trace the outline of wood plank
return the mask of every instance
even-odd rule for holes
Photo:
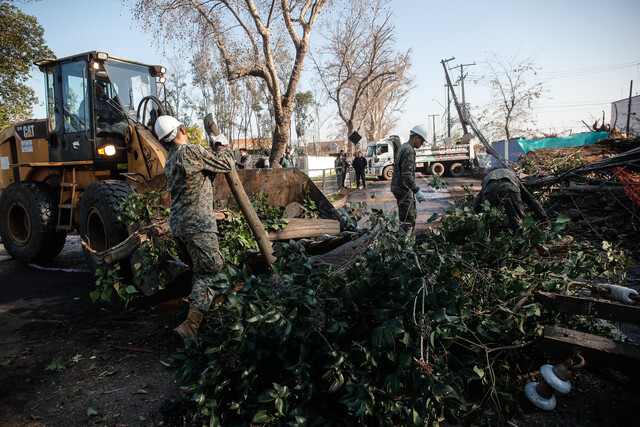
[[[338,220],[324,219],[306,219],[294,218],[290,220],[285,229],[277,231],[271,231],[269,234],[269,240],[273,241],[280,240],[286,240],[304,238],[312,238],[319,237],[326,234],[331,235],[336,235],[340,233],[340,224]]]
[[[634,305],[629,305],[607,300],[556,294],[544,292],[534,292],[534,300],[542,305],[543,307],[567,313],[584,315],[609,320],[635,324],[640,324],[640,306]]]
[[[640,372],[637,368],[640,358],[640,346],[620,342],[594,335],[554,326],[545,326],[542,342],[543,352],[565,359],[577,349],[584,358],[587,364],[602,367],[614,369],[636,376],[640,376]]]

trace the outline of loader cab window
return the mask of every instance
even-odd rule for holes
[[[103,75],[97,72],[94,83],[95,105],[96,129],[96,134],[100,136],[107,133],[112,134],[124,134],[128,125],[127,115],[118,101],[117,90],[107,77],[106,73]]]
[[[156,79],[150,73],[149,67],[137,64],[130,63],[114,59],[110,59],[105,65],[105,69],[117,97],[118,105],[122,107],[124,113],[133,120],[137,117],[137,109],[142,99],[147,96],[157,96],[157,92]]]
[[[87,132],[90,128],[90,100],[87,89],[87,76],[86,63],[78,61],[64,64],[61,67],[63,106],[63,113],[64,133],[70,133]]]
[[[47,131],[50,133],[55,133],[59,132],[60,121],[58,111],[55,104],[54,68],[52,67],[47,69],[45,75],[46,110],[47,112]]]

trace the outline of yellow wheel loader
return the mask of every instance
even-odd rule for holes
[[[166,113],[163,102],[158,99],[158,85],[164,82],[165,68],[112,57],[107,52],[93,51],[59,59],[47,59],[35,62],[45,76],[47,119],[23,121],[4,129],[0,134],[0,236],[7,251],[15,259],[26,262],[40,261],[53,258],[62,250],[67,232],[77,230],[86,244],[85,257],[90,267],[94,270],[105,262],[95,255],[115,246],[127,238],[129,232],[119,219],[121,199],[133,191],[131,184],[141,183],[163,173],[167,152],[152,132],[155,118]],[[268,202],[282,207],[309,192],[325,217],[341,220],[341,216],[307,176],[298,171],[250,170],[240,174],[240,181],[251,182],[250,186],[268,194]],[[123,260],[120,265],[130,269],[130,263]],[[229,198],[228,193],[221,194],[220,198]]]

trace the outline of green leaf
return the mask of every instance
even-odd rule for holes
[[[560,214],[556,219],[556,224],[564,224],[570,221],[571,221],[571,219],[568,215],[564,214]]]
[[[86,412],[87,416],[93,416],[98,415],[98,412],[94,407],[90,406],[87,410]]]
[[[435,386],[434,391],[434,395],[438,397],[440,397],[448,394],[453,392],[453,388],[449,385],[441,383],[439,383]]]
[[[267,410],[262,410],[257,413],[256,413],[252,419],[252,423],[264,423],[270,420],[270,416],[268,414]]]
[[[125,288],[126,293],[130,294],[134,294],[139,292],[138,291],[133,285],[130,285]]]
[[[281,398],[279,397],[275,399],[275,406],[278,413],[282,415],[284,410],[284,400]]]
[[[473,368],[473,370],[481,379],[484,378],[485,374],[484,369],[479,366],[480,365],[475,365]]]
[[[243,299],[240,297],[230,294],[232,295],[227,295],[227,298],[232,305],[237,309],[239,314],[242,315],[244,310],[244,306]]]

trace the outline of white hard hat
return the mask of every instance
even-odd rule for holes
[[[424,142],[428,140],[428,133],[426,127],[422,125],[416,125],[411,129],[410,134],[416,134],[423,138]]]
[[[177,135],[178,130],[182,125],[178,120],[173,117],[168,115],[164,115],[157,118],[154,128],[159,140],[163,143],[167,143],[173,141]]]
[[[225,146],[229,145],[229,143],[227,139],[223,134],[218,134],[220,135],[215,136],[213,140],[214,145],[216,144],[214,143],[219,143],[223,146]]]

